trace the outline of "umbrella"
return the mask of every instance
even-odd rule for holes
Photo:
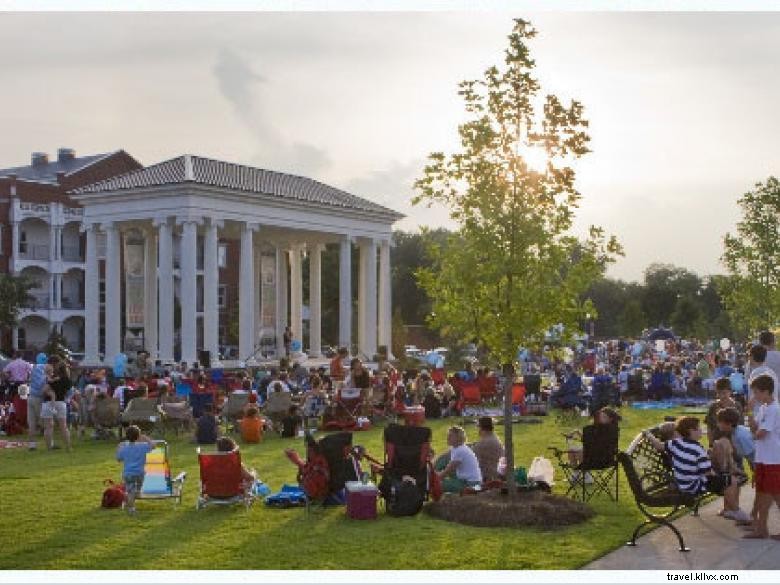
[[[440,369],[444,367],[444,357],[435,351],[431,351],[426,354],[425,358],[425,362],[429,365],[435,368]]]

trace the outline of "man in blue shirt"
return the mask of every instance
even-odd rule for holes
[[[128,440],[120,444],[117,449],[116,458],[124,463],[123,478],[126,493],[125,500],[127,512],[132,515],[136,512],[134,504],[137,494],[142,489],[146,459],[146,454],[152,451],[153,443],[150,438],[140,433],[140,429],[134,425],[130,425],[125,432]]]

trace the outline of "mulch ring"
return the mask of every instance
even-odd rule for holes
[[[464,495],[447,494],[438,502],[432,502],[426,506],[427,512],[433,517],[448,521],[479,527],[533,527],[551,529],[582,523],[594,516],[594,511],[587,505],[565,497],[549,494],[542,491],[520,492],[514,498],[503,494],[498,490],[490,490],[476,494]]]

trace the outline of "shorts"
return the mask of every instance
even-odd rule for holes
[[[757,492],[773,494],[780,494],[780,464],[773,464],[755,463],[755,486]]]
[[[125,485],[125,490],[126,494],[131,495],[135,495],[141,491],[144,479],[144,473],[139,475],[128,475],[123,477]]]
[[[49,419],[66,420],[67,414],[67,408],[64,401],[45,401],[41,407],[41,419],[45,420]]]

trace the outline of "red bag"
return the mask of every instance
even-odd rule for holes
[[[110,479],[106,479],[103,484],[107,486],[103,493],[101,506],[104,508],[119,508],[123,505],[125,498],[125,489],[123,484],[116,484]]]

